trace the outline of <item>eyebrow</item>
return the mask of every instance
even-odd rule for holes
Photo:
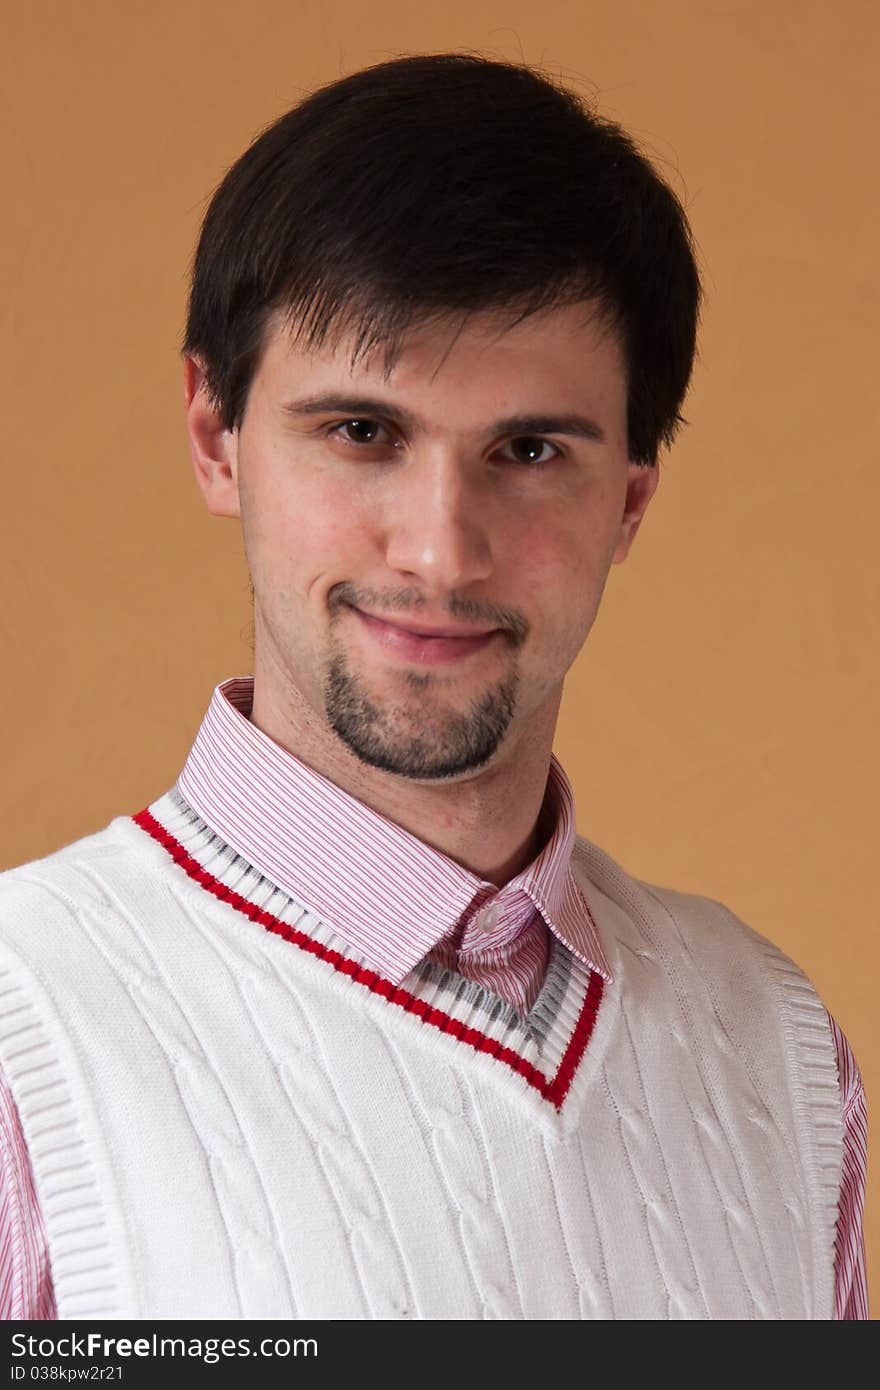
[[[427,426],[421,418],[406,408],[375,398],[346,396],[333,393],[322,393],[282,403],[282,413],[289,416],[338,412],[351,416],[383,416],[400,424],[411,433],[426,432]],[[574,436],[601,443],[605,443],[605,433],[597,423],[585,416],[574,413],[559,414],[519,414],[498,420],[488,427],[487,433],[507,435],[554,434]]]

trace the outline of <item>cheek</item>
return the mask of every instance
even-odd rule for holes
[[[600,513],[583,501],[578,507],[561,515],[538,517],[514,557],[509,572],[511,582],[533,624],[533,628],[549,665],[568,667],[578,654],[595,621],[609,566],[607,562],[609,545],[607,527],[599,519]]]
[[[258,484],[243,500],[243,518],[250,548],[258,552],[261,568],[277,574],[315,576],[316,569],[345,566],[363,545],[369,531],[369,519],[356,507],[350,488],[340,483],[334,485],[321,475],[277,469],[265,471]]]
[[[343,486],[328,487],[325,482],[321,488],[301,489],[295,501],[283,499],[273,520],[272,563],[277,593],[284,596],[286,609],[326,610],[330,590],[342,583],[361,585],[382,568],[377,565],[377,554],[381,560],[381,546],[377,551],[375,519],[365,506],[358,507],[350,489]]]
[[[558,604],[570,600],[576,606],[588,603],[590,594],[598,582],[605,558],[604,552],[607,543],[595,527],[572,521],[571,513],[567,517],[553,516],[536,517],[518,544],[506,549],[513,566],[512,573],[520,575],[519,586],[525,593],[531,589]]]

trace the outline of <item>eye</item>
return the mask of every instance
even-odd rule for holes
[[[511,441],[512,446],[526,446],[526,451],[533,455],[538,454],[546,447],[554,451],[549,458],[522,458],[515,460],[527,466],[539,468],[553,462],[556,457],[561,457],[561,451],[547,440],[532,436],[523,436]]]
[[[562,457],[562,451],[548,441],[536,436],[522,436],[510,441],[509,447],[516,447],[524,453],[531,454],[528,458],[521,457],[511,460],[527,468],[539,469],[551,463],[558,457]],[[327,437],[339,437],[342,442],[349,446],[370,446],[376,443],[376,439],[352,438],[349,433],[339,435],[339,431],[349,431],[353,426],[356,433],[365,432],[374,436],[386,428],[381,422],[367,417],[354,417],[329,427]],[[545,448],[553,451],[549,457],[537,457]]]
[[[348,430],[349,426],[353,426],[358,430],[363,430],[375,434],[377,430],[381,430],[385,428],[380,422],[367,418],[356,417],[339,423],[328,430],[328,437],[333,437],[341,429]],[[340,436],[346,444],[365,445],[376,443],[374,439],[354,438]]]

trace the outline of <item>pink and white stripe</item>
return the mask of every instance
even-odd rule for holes
[[[864,1320],[869,1318],[863,1224],[867,1161],[867,1114],[864,1088],[854,1056],[841,1030],[829,1014],[836,1052],[844,1125],[843,1167],[838,1218],[835,1265],[835,1318],[841,1320]]]
[[[611,976],[590,911],[568,867],[576,831],[573,790],[558,760],[552,755],[541,822],[547,831],[546,843],[531,863],[501,888],[487,882],[366,805],[286,751],[248,719],[253,699],[253,676],[228,679],[217,688],[177,783],[181,794],[209,826],[266,877],[321,916],[380,973],[398,986],[425,955],[455,968],[521,1008],[532,1004],[547,960],[547,929],[608,982]]]
[[[207,825],[277,885],[324,917],[375,970],[398,986],[425,956],[482,984],[525,1013],[540,989],[548,958],[550,931],[605,980],[611,979],[594,920],[568,868],[576,830],[573,790],[558,760],[552,756],[541,823],[545,830],[536,859],[501,888],[486,882],[382,816],[295,758],[250,722],[254,678],[234,677],[217,686],[177,784],[182,794]],[[29,1156],[14,1101],[0,1075],[0,1318],[50,1320],[56,1317],[44,1224],[37,1200]],[[868,1315],[862,1221],[866,1170],[866,1108],[860,1073],[843,1033],[830,1018],[837,1057],[845,1135],[835,1266],[835,1319],[866,1319]]]

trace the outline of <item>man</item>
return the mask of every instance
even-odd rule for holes
[[[184,348],[186,420],[197,482],[211,514],[240,519],[254,596],[254,674],[219,683],[177,783],[138,814],[0,877],[7,1316],[181,1318],[821,1318],[866,1316],[862,1235],[864,1097],[851,1051],[800,969],[716,901],[640,882],[575,830],[572,789],[551,748],[566,674],[591,630],[611,565],[625,560],[659,480],[658,449],[673,439],[692,366],[700,289],[687,223],[678,201],[623,132],[533,71],[464,54],[435,54],[381,63],[322,89],[261,134],[216,190],[197,247]],[[188,584],[194,622],[210,597]]]

